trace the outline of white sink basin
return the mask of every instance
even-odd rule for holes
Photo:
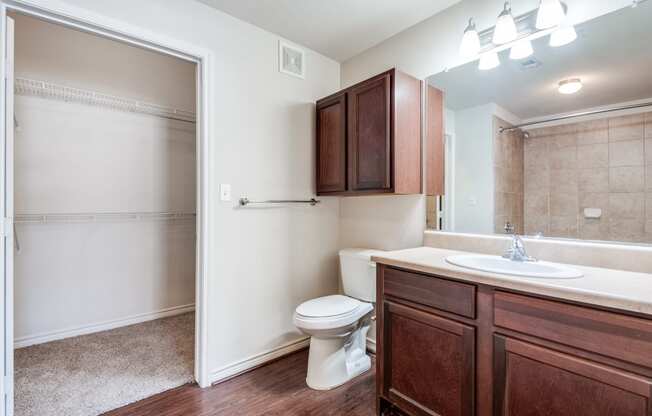
[[[458,255],[445,258],[447,262],[454,265],[470,269],[494,273],[528,277],[556,279],[569,279],[582,277],[583,273],[578,270],[557,264],[542,261],[530,262],[518,262],[503,258],[499,256],[481,255]]]

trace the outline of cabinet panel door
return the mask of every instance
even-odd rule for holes
[[[495,415],[511,416],[652,416],[651,392],[652,380],[604,365],[538,346],[496,335],[494,339]]]
[[[349,161],[349,182],[353,191],[374,190],[391,190],[392,159],[391,138],[391,74],[386,74],[351,89],[348,94]]]
[[[474,328],[447,319],[389,302],[384,302],[382,347],[383,361],[381,387],[382,394],[401,409],[413,415],[465,416],[474,414],[474,386],[475,332]]]
[[[342,94],[331,99],[318,103],[317,108],[317,193],[336,192],[346,191],[346,95]]]

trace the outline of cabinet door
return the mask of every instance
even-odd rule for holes
[[[316,174],[317,180],[317,193],[341,192],[346,191],[346,96],[344,93],[317,104],[317,170]]]
[[[351,89],[348,94],[349,164],[349,181],[351,190],[355,191],[378,190],[390,191],[392,186],[391,176],[392,172],[391,125],[391,74],[385,74]]]
[[[381,343],[382,365],[379,369],[379,390],[384,397],[398,407],[412,415],[469,416],[474,413],[474,388],[475,332],[474,328],[440,317],[390,302],[384,302],[382,336]]]
[[[601,364],[516,340],[496,335],[494,339],[495,415],[518,416],[652,416],[651,392],[652,380]]]

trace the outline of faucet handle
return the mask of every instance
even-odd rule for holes
[[[507,221],[504,226],[504,230],[506,234],[515,234],[515,226],[511,223],[508,221]]]

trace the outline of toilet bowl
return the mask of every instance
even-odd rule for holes
[[[370,261],[371,256],[379,252],[374,250],[360,249],[348,249],[340,251],[340,265],[345,295],[331,295],[310,300],[299,305],[295,311],[294,320],[295,326],[305,334],[311,336],[306,382],[310,388],[318,390],[328,390],[339,386],[370,369],[372,364],[370,358],[366,353],[366,339],[374,309],[372,302],[375,302],[375,264]]]

